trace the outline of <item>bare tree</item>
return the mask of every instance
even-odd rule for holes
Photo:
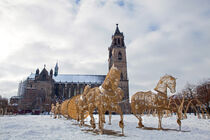
[[[205,81],[197,86],[197,97],[206,108],[209,112],[210,110],[210,80],[206,80],[208,81]]]

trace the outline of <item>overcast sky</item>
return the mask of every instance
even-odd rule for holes
[[[17,94],[18,87],[18,83],[28,76],[38,68],[42,69],[46,63],[47,71],[54,67],[57,61],[59,65],[59,73],[66,74],[106,74],[108,71],[108,48],[111,44],[111,37],[115,30],[117,22],[119,25],[120,31],[124,33],[127,55],[130,96],[138,91],[154,89],[161,76],[166,74],[170,74],[177,78],[177,91],[179,91],[188,83],[196,84],[201,81],[210,77],[210,0],[108,0],[17,0],[13,1],[9,0],[0,0],[0,7],[0,94],[4,97],[10,97]]]

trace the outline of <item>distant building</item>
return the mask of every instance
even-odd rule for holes
[[[27,79],[19,84],[18,96],[21,96],[20,109],[23,110],[34,110],[32,109],[43,111],[49,111],[51,103],[57,101],[63,101],[83,92],[85,85],[89,85],[92,87],[96,87],[101,85],[105,79],[106,75],[87,75],[77,74],[79,75],[71,74],[59,74],[59,67],[57,62],[54,70],[54,74],[52,68],[49,74],[45,67],[43,69],[40,73],[38,68],[35,74],[31,74]],[[130,113],[129,96],[129,84],[127,72],[126,48],[124,41],[124,37],[123,33],[119,31],[118,23],[114,34],[112,37],[112,42],[110,47],[108,48],[109,52],[109,57],[108,59],[109,63],[108,68],[109,66],[109,70],[113,64],[114,65],[123,72],[121,74],[120,87],[125,91],[125,96],[123,102],[121,103],[124,113]]]

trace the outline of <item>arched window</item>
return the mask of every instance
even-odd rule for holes
[[[117,44],[116,42],[117,42],[115,37],[114,41],[114,45],[118,45]]]
[[[42,80],[46,80],[46,76],[47,77],[45,73],[42,75]]]
[[[123,74],[121,72],[121,80],[123,80]]]
[[[120,45],[120,39],[118,37],[118,45]]]
[[[122,60],[122,53],[120,51],[118,54],[118,60]]]

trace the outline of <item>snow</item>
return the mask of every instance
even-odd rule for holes
[[[184,139],[197,140],[210,140],[210,120],[206,119],[199,119],[193,115],[188,115],[188,119],[182,121],[182,132],[178,131],[178,126],[176,122],[176,116],[169,118],[163,118],[163,128],[167,129],[169,130],[153,130],[136,128],[138,120],[132,115],[124,115],[124,119],[125,127],[124,131],[126,136],[121,136],[121,130],[118,125],[120,119],[120,115],[112,115],[112,125],[108,125],[108,116],[106,116],[106,123],[104,127],[105,129],[105,134],[102,135],[95,132],[91,131],[92,129],[86,126],[84,127],[80,127],[75,120],[68,120],[64,118],[58,119],[54,119],[48,115],[18,115],[16,116],[0,116],[0,140],[17,140],[28,139],[32,140],[36,139],[43,140],[41,139],[49,140],[65,140],[76,139],[78,140],[83,139],[87,140],[98,139],[128,139],[137,140],[144,139],[149,140],[153,139],[168,140]],[[158,121],[157,117],[147,116],[143,116],[143,122],[146,127],[158,128]],[[89,116],[84,123],[89,124]],[[96,121],[97,122],[98,115],[95,115]],[[108,133],[108,130],[112,131],[112,134]]]
[[[74,74],[58,74],[57,76],[53,76],[53,78],[55,81],[56,82],[63,82],[61,83],[69,82],[76,83],[80,82],[83,83],[81,82],[86,83],[101,83],[99,84],[103,83],[104,79],[105,79],[106,75],[90,75]],[[31,73],[28,78],[33,80],[34,78],[35,80],[35,74]]]
[[[104,81],[105,77],[105,75],[88,75],[74,74],[76,75],[72,74],[60,74],[57,76],[52,78],[57,82],[71,82],[75,83],[79,82],[90,83],[102,83]]]

